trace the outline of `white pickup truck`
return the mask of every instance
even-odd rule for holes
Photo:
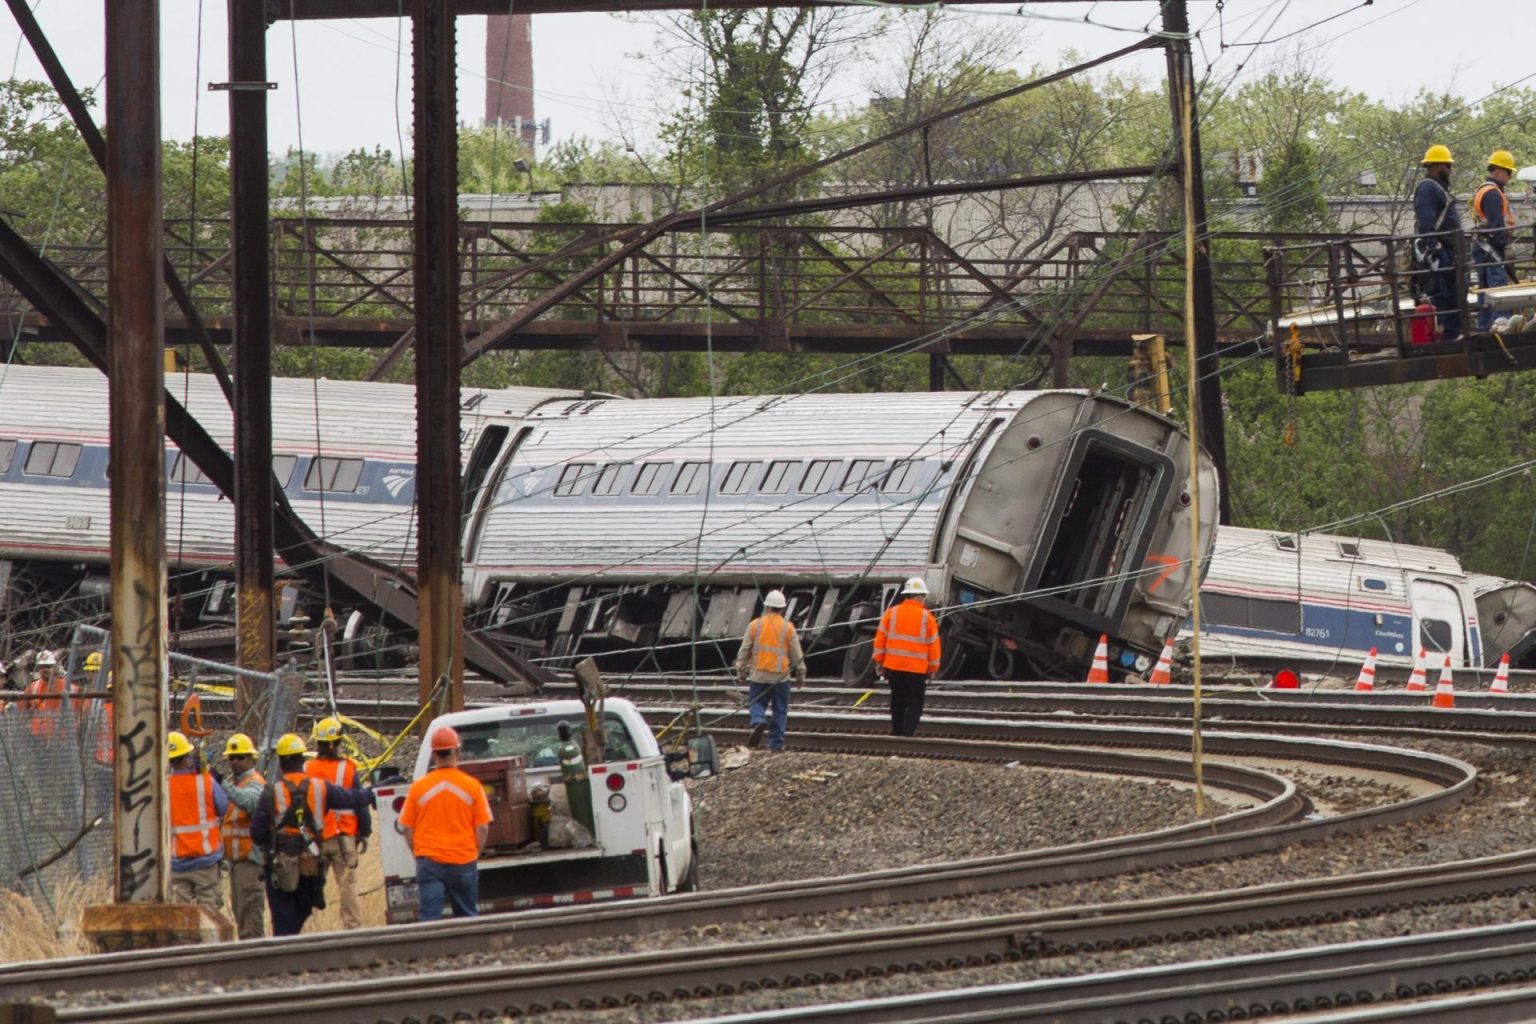
[[[586,766],[591,788],[593,845],[549,850],[528,839],[532,830],[517,822],[517,839],[503,846],[494,846],[497,830],[479,862],[479,894],[481,911],[509,910],[658,895],[696,888],[697,868],[691,801],[682,780],[715,772],[713,747],[706,736],[690,739],[688,753],[663,754],[656,737],[631,702],[610,697],[603,702],[604,761]],[[523,757],[527,793],[544,784],[561,789],[558,725],[567,723],[578,746],[588,718],[582,701],[572,699],[501,705],[448,714],[435,719],[430,729],[445,724],[457,730],[461,741],[460,766],[510,757]],[[398,820],[410,782],[393,780],[375,786],[389,923],[417,921],[418,902],[414,862]],[[427,770],[431,751],[423,744],[412,777],[420,778]],[[529,814],[529,804],[513,804],[510,814]],[[493,814],[509,812],[492,800]]]

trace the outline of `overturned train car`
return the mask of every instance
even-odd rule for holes
[[[880,613],[908,576],[926,579],[945,642],[944,674],[985,673],[996,678],[1078,676],[1102,633],[1112,637],[1112,663],[1123,672],[1155,652],[1188,613],[1192,501],[1187,489],[1192,444],[1172,422],[1102,395],[1044,392],[765,396],[711,400],[587,400],[543,405],[493,452],[477,451],[470,466],[489,466],[465,527],[465,597],[478,627],[557,661],[621,652],[640,668],[718,667],[729,660],[765,589],[781,587],[817,670],[860,682],[872,674],[869,641]],[[1214,534],[1218,483],[1209,458],[1201,457],[1200,545],[1207,550]]]

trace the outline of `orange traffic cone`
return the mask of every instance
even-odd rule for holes
[[[1166,641],[1158,661],[1149,679],[1149,684],[1158,686],[1171,684],[1171,664],[1175,642],[1171,636]]]
[[[1354,688],[1356,692],[1369,692],[1373,690],[1376,671],[1377,648],[1372,646],[1362,666]]]
[[[1509,694],[1509,654],[1505,653],[1501,658],[1496,674],[1489,688],[1489,694]]]
[[[1086,681],[1091,684],[1109,683],[1107,634],[1102,634],[1094,654],[1092,664]]]
[[[1421,647],[1415,661],[1413,669],[1406,687],[1407,691],[1418,692],[1427,691],[1426,660],[1427,651]]]
[[[1447,655],[1438,680],[1436,689],[1432,699],[1432,706],[1439,708],[1454,708],[1455,699],[1450,656]]]

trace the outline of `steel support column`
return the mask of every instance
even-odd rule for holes
[[[165,731],[167,655],[164,467],[163,255],[159,91],[159,0],[106,0],[106,30],[109,421],[112,679],[117,738],[114,770],[117,801],[115,818],[116,898],[119,903],[166,902],[168,881]]]
[[[433,698],[437,712],[463,708],[463,625],[460,568],[460,369],[464,351],[458,300],[459,276],[454,4],[448,0],[412,0],[414,97],[414,230],[415,372],[417,403],[418,590],[421,700]]]
[[[1189,121],[1190,149],[1195,156],[1188,166],[1181,167],[1179,173],[1192,176],[1194,191],[1194,230],[1196,238],[1194,308],[1185,311],[1187,343],[1195,345],[1198,380],[1190,383],[1199,402],[1201,440],[1213,460],[1223,485],[1220,489],[1220,522],[1228,525],[1231,521],[1221,383],[1219,375],[1212,268],[1208,241],[1209,231],[1205,207],[1197,106],[1193,107]],[[1197,96],[1188,34],[1189,28],[1186,0],[1162,0],[1163,29],[1174,35],[1166,43],[1169,93],[1173,103],[1174,136],[1182,152],[1184,121],[1180,113],[1179,98],[1188,82],[1191,97]]]
[[[234,403],[237,624],[237,663],[242,668],[269,673],[275,668],[273,481],[272,475],[271,366],[272,356],[269,245],[268,145],[265,46],[265,0],[229,0],[229,81],[234,368]],[[242,678],[237,689],[237,712],[242,713],[254,698],[253,683]]]

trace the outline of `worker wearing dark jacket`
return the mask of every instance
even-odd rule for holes
[[[1508,250],[1513,240],[1515,223],[1506,192],[1507,185],[1516,170],[1514,159],[1510,151],[1498,150],[1489,155],[1488,162],[1488,178],[1473,195],[1471,206],[1474,226],[1478,229],[1473,238],[1471,250],[1481,289],[1511,284]],[[1479,331],[1488,331],[1496,313],[1483,296],[1479,296],[1479,309],[1476,324]]]
[[[267,868],[267,896],[275,936],[298,934],[314,909],[325,907],[319,852],[327,809],[356,810],[376,804],[372,790],[343,788],[305,774],[305,744],[301,737],[292,733],[284,735],[276,746],[281,776],[266,786],[251,818],[251,839],[264,849]]]
[[[874,641],[874,661],[881,674],[887,679],[891,690],[890,707],[893,736],[914,736],[923,711],[927,680],[939,670],[941,647],[936,619],[923,603],[929,591],[922,579],[914,577],[906,581],[902,591],[903,601],[888,608],[882,616]]]
[[[1449,190],[1451,170],[1454,162],[1447,146],[1437,144],[1429,146],[1421,163],[1426,173],[1414,192],[1415,230],[1415,256],[1424,290],[1436,309],[1443,340],[1451,340],[1460,335],[1462,329],[1460,308],[1462,286],[1455,268],[1455,240],[1462,228],[1456,204]]]

